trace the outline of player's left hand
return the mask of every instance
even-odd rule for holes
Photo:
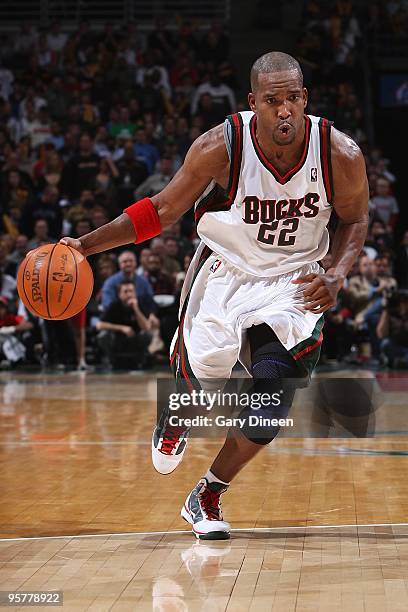
[[[293,284],[305,284],[303,294],[305,301],[305,310],[311,311],[315,314],[320,314],[330,309],[336,304],[337,296],[342,284],[337,276],[330,274],[308,274],[292,281]]]

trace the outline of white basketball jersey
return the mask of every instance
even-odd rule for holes
[[[326,227],[332,210],[333,194],[330,148],[330,137],[331,123],[326,119],[305,115],[306,129],[305,145],[301,158],[296,166],[283,175],[267,160],[256,139],[256,114],[246,111],[227,117],[225,124],[226,144],[230,154],[230,175],[227,191],[213,180],[194,206],[198,234],[206,245],[241,270],[256,276],[275,276],[290,272],[306,264],[320,260],[327,252],[329,245],[329,236]]]

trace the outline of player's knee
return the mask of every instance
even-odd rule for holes
[[[299,378],[301,372],[299,367],[296,362],[290,354],[279,341],[272,341],[258,348],[253,352],[252,359],[252,374],[255,381],[260,380],[278,381],[283,379],[294,378]]]
[[[251,406],[245,409],[240,416],[245,422],[241,430],[244,436],[252,442],[263,445],[269,444],[278,434],[289,413],[298,383],[297,382],[302,375],[300,369],[292,357],[278,340],[264,345],[255,350],[252,356],[252,373],[254,381],[251,392]]]

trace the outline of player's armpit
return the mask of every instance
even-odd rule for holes
[[[223,126],[219,125],[199,137],[191,146],[187,154],[183,165],[165,188],[151,199],[158,211],[161,225],[163,229],[177,221],[183,214],[189,210],[211,181],[228,174],[229,160],[223,133]]]

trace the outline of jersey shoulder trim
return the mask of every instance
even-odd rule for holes
[[[232,203],[235,197],[238,185],[239,177],[241,166],[243,146],[243,122],[240,112],[227,116],[227,120],[230,124],[231,128],[231,146],[230,169],[228,186],[227,188],[228,196]]]
[[[320,151],[320,157],[324,186],[328,203],[332,205],[334,198],[334,193],[332,169],[331,154],[331,128],[334,123],[324,118],[320,118],[319,123]]]
[[[279,172],[267,158],[261,148],[256,137],[256,114],[254,114],[250,122],[250,133],[254,149],[258,158],[264,167],[273,175],[277,182],[278,182],[282,185],[286,184],[294,175],[298,173],[305,163],[308,155],[312,122],[309,117],[305,114],[305,142],[303,151],[300,160],[294,167],[282,175]]]
[[[226,144],[230,159],[230,169],[227,190],[223,189],[220,185],[212,181],[196,204],[195,213],[195,221],[198,223],[204,213],[228,210],[231,206],[235,198],[237,192],[241,167],[243,144],[243,123],[240,113],[236,113],[228,116],[224,128],[224,137],[228,135],[228,142]]]

